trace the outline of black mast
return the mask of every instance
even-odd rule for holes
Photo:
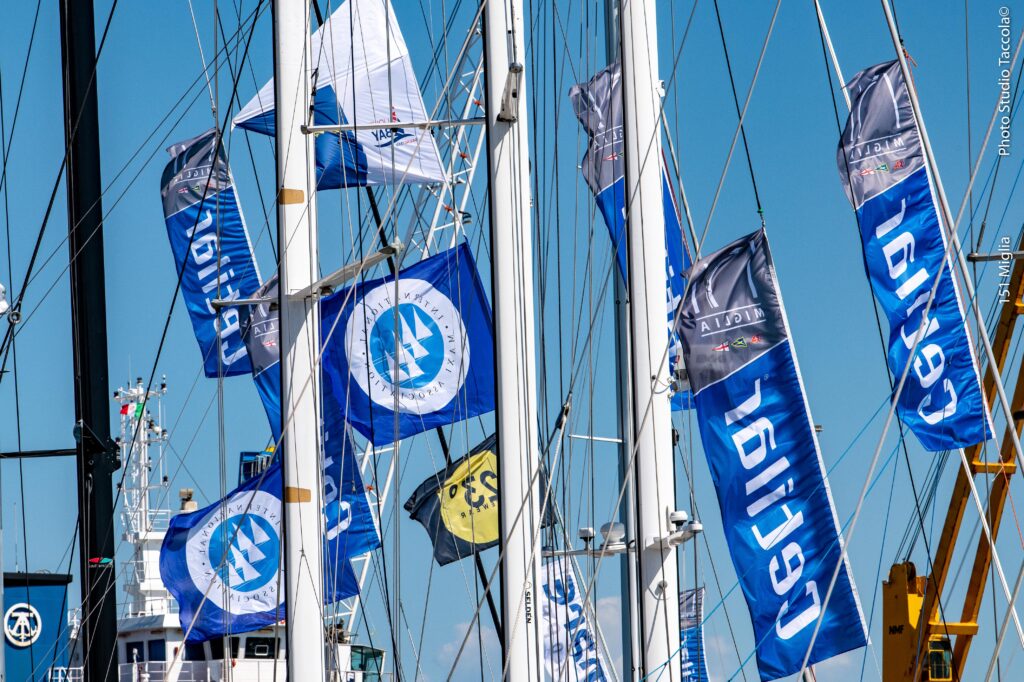
[[[60,17],[66,145],[66,164],[74,367],[82,593],[82,616],[78,647],[84,654],[86,682],[113,682],[117,678],[116,633],[112,474],[117,469],[116,450],[110,438],[108,374],[98,112],[96,89],[96,54],[93,0],[60,0]]]

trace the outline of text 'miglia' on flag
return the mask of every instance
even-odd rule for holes
[[[384,0],[345,0],[311,37],[312,54],[317,56],[313,124],[318,125],[350,125],[367,127],[318,135],[316,141],[317,189],[332,189],[378,184],[441,183],[445,178],[436,144],[429,128],[409,126],[429,121],[407,47],[397,21],[394,5],[385,6]],[[232,121],[237,127],[268,135],[274,135],[274,84],[271,79]]]
[[[951,258],[947,254],[947,238],[937,206],[934,184],[928,168],[909,93],[897,60],[861,70],[848,84],[852,109],[837,150],[837,164],[848,196],[856,211],[864,252],[864,262],[874,294],[889,321],[888,366],[897,381],[910,362],[911,366],[897,404],[898,417],[911,428],[925,449],[935,452],[964,447],[989,439],[992,433],[991,418],[981,390],[979,374]],[[937,276],[939,282],[926,321],[923,314]],[[919,329],[921,336],[911,357]]]
[[[842,539],[786,318],[765,231],[761,229],[698,261],[690,272],[690,288],[680,311],[680,326],[702,442],[717,493],[729,551],[751,615],[761,680],[773,680],[799,672],[818,620],[822,623],[807,663],[813,664],[866,644],[866,628],[848,562],[842,557]],[[838,566],[839,570],[830,601],[823,613],[824,598]]]
[[[469,247],[465,243],[419,262],[393,275],[353,285],[321,300],[321,342],[324,348],[322,365],[339,405],[345,406],[348,423],[375,445],[383,445],[436,427],[447,425],[491,411],[495,405],[493,338],[490,309]]]
[[[215,309],[213,300],[231,301],[252,296],[260,286],[260,278],[222,145],[218,144],[216,133],[212,130],[170,147],[171,160],[162,172],[161,189],[165,222],[177,272],[181,274],[181,291],[202,355],[206,377],[249,374],[252,366],[241,334],[247,314],[245,307],[230,306]]]
[[[617,60],[586,82],[574,85],[569,93],[576,115],[588,133],[589,145],[582,162],[583,174],[609,230],[620,274],[628,283],[625,186],[625,172],[621,77],[621,65]],[[674,327],[675,313],[685,290],[684,275],[691,265],[682,234],[678,212],[659,148],[651,151],[651,160],[663,168],[662,195],[665,223],[666,269],[666,313],[670,368],[675,371],[681,367],[682,355],[679,337]],[[673,409],[683,409],[689,405],[690,397],[682,392],[673,397]]]

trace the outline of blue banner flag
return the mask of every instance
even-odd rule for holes
[[[679,602],[681,638],[680,661],[682,682],[709,682],[705,651],[703,622],[704,618],[703,605],[705,588],[701,587],[696,589],[690,589],[680,592]]]
[[[888,366],[897,381],[909,362],[912,366],[896,406],[901,420],[910,427],[926,450],[939,451],[969,446],[986,440],[992,436],[991,419],[983,395],[976,361],[951,260],[946,254],[947,244],[908,91],[897,61],[892,61],[860,71],[848,85],[852,110],[837,150],[838,166],[848,197],[856,209],[864,251],[864,262],[874,294],[889,321]],[[914,355],[909,353],[922,326],[922,316],[936,277],[941,279]]]
[[[583,174],[609,230],[619,270],[624,281],[628,281],[627,240],[626,230],[624,141],[622,131],[621,65],[616,61],[594,76],[590,81],[573,86],[569,93],[576,115],[588,133],[589,145],[582,164]],[[683,358],[680,339],[674,327],[674,317],[685,290],[685,274],[692,264],[684,241],[679,216],[668,177],[663,170],[662,197],[665,221],[667,325],[669,341],[669,364],[674,374],[681,368]],[[688,391],[673,396],[673,410],[690,408],[691,400]]]
[[[324,345],[323,367],[338,403],[346,408],[348,423],[377,446],[491,411],[495,405],[493,333],[489,306],[469,247],[463,244],[424,260],[400,272],[397,281],[393,275],[354,285],[324,298],[321,303],[321,341]]]
[[[827,610],[822,617],[822,602],[840,558],[842,538],[791,340],[766,236],[763,228],[698,261],[690,273],[691,287],[681,311],[680,326],[703,445],[717,493],[730,554],[751,614],[761,680],[774,680],[799,671],[818,618],[822,623],[808,662],[815,663],[866,644],[866,628],[849,566],[844,559]]]
[[[275,444],[280,442],[282,429],[281,390],[279,334],[279,312],[277,306],[271,304],[278,299],[278,278],[276,274],[257,290],[255,297],[266,302],[252,306],[244,332],[244,340],[251,360],[253,381],[266,412]]]
[[[244,483],[222,500],[200,510],[172,517],[160,553],[160,576],[179,606],[181,626],[190,641],[203,641],[229,633],[250,632],[273,624],[285,618],[284,592],[282,588],[282,473],[280,463],[275,463],[263,474]],[[359,594],[358,581],[346,560],[335,572],[325,572],[324,602],[329,603]]]
[[[181,275],[181,290],[202,355],[206,377],[250,374],[251,364],[242,336],[246,309],[232,306],[214,309],[213,300],[235,300],[252,296],[260,286],[260,277],[223,148],[217,141],[215,131],[211,130],[199,136],[174,145],[168,150],[172,158],[162,173],[161,190],[166,227],[177,270]]]

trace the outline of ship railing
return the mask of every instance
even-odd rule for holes
[[[156,596],[144,599],[142,605],[142,609],[138,609],[139,600],[131,599],[119,602],[117,608],[121,618],[148,616],[156,616],[168,614],[174,615],[179,613],[179,606],[176,600],[171,597],[169,591],[163,596]]]
[[[224,662],[218,661],[178,661],[172,665],[165,662],[144,662],[120,664],[118,668],[118,682],[168,682],[172,680],[179,682],[221,682],[227,679]],[[255,682],[274,682],[279,679],[284,680],[286,676],[286,663],[283,659],[272,660],[235,659],[231,666],[231,678]],[[328,682],[393,682],[392,673],[373,674],[332,670],[328,675]],[[83,680],[81,668],[66,669],[78,675],[73,677],[52,678],[49,682],[79,682]]]
[[[82,667],[52,667],[47,672],[47,682],[84,682],[84,672]]]

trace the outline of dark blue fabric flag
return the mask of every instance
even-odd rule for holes
[[[347,422],[377,446],[494,410],[495,402],[492,318],[470,249],[464,244],[426,259],[400,272],[396,286],[394,275],[351,286],[321,300],[321,341],[324,345],[323,370],[340,405],[346,406]]]
[[[242,335],[246,311],[238,307],[213,308],[212,301],[248,298],[260,287],[260,278],[253,256],[248,234],[238,203],[231,176],[222,147],[215,158],[218,145],[215,131],[211,130],[195,138],[176,144],[169,148],[172,159],[162,172],[161,189],[166,226],[177,270],[182,272],[181,290],[203,358],[205,374],[209,377],[248,374],[252,369]]]
[[[863,243],[865,265],[875,297],[889,321],[888,365],[897,381],[909,362],[912,366],[897,404],[899,418],[911,428],[925,449],[934,452],[970,446],[992,437],[991,419],[982,394],[979,374],[952,263],[946,255],[947,243],[906,85],[896,60],[865,69],[856,75],[848,86],[852,102],[851,113],[837,151],[839,171],[850,199],[856,209]],[[909,354],[922,323],[924,310],[937,275],[940,281],[921,338],[913,356]]]
[[[329,373],[323,372],[324,482],[324,517],[325,539],[327,543],[326,562],[329,566],[348,565],[348,559],[365,553],[381,546],[372,511],[367,497],[354,447],[345,423],[345,414],[334,393]]]
[[[764,230],[759,230],[698,261],[691,272],[691,288],[681,310],[680,325],[702,441],[719,501],[728,548],[751,614],[761,680],[774,680],[799,671],[833,574],[840,561],[842,539],[793,348]],[[866,629],[849,566],[844,560],[808,662],[812,664],[866,644]]]
[[[281,588],[283,507],[281,497],[283,487],[281,465],[275,462],[263,475],[254,477],[233,491],[224,499],[195,512],[175,515],[171,520],[160,552],[160,571],[162,580],[178,603],[181,626],[190,641],[203,641],[229,633],[250,632],[273,624],[285,618],[284,592]],[[358,582],[348,560],[325,572],[324,602],[329,603],[358,594]]]

